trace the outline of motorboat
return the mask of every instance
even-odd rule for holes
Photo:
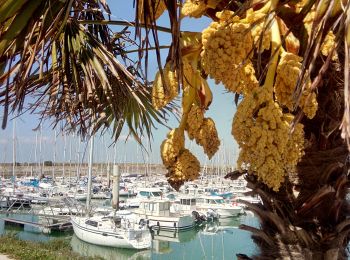
[[[172,204],[170,210],[171,212],[175,212],[181,214],[191,214],[195,217],[197,221],[201,221],[205,220],[210,221],[217,219],[220,215],[214,209],[210,208],[205,209],[203,208],[198,208],[196,203],[197,199],[194,197],[189,196],[185,195],[186,196],[181,196],[175,199],[175,200]]]
[[[191,214],[185,214],[174,213],[170,212],[170,208],[171,202],[168,200],[163,200],[156,199],[152,200],[146,200],[140,202],[139,208],[135,209],[134,212],[136,214],[141,218],[146,220],[150,228],[154,229],[173,230],[183,230],[192,228],[195,224],[195,221]]]
[[[251,196],[235,196],[232,200],[233,203],[235,203],[235,202],[239,205],[245,208],[246,206],[242,201],[251,203],[252,204],[257,204],[262,203],[262,199],[261,201],[260,197],[256,196],[255,197]]]
[[[158,199],[164,199],[163,192],[158,188],[139,188],[136,197],[127,199],[123,205],[126,208],[137,208],[139,207],[141,202],[146,201]]]
[[[206,211],[210,209],[216,212],[219,216],[219,218],[233,217],[244,213],[243,207],[237,204],[238,203],[232,202],[233,203],[228,202],[221,197],[217,196],[202,196],[197,198],[196,199],[196,207],[198,211]]]
[[[73,198],[79,201],[85,201],[87,198],[87,192],[83,189],[78,189],[75,191],[69,190],[66,194],[67,197],[69,198]]]

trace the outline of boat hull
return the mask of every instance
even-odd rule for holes
[[[208,206],[204,205],[206,206],[197,206],[197,209],[200,211],[205,211],[212,210],[216,212],[219,216],[219,218],[228,218],[237,216],[243,213],[243,211],[242,207],[235,207],[237,206],[229,207],[216,207],[212,205]]]
[[[153,228],[151,229],[170,230],[174,231],[181,230],[185,230],[190,229],[194,227],[194,222],[191,216],[172,217],[168,217],[152,216],[149,215],[144,217],[148,222],[149,227]]]
[[[146,240],[139,243],[131,243],[127,238],[126,240],[126,235],[133,235],[126,233],[120,232],[115,232],[101,231],[96,229],[94,230],[87,228],[85,224],[81,223],[77,218],[72,218],[72,223],[74,232],[76,236],[80,239],[84,241],[92,244],[104,246],[121,248],[138,249],[143,249],[151,247],[151,239],[144,239]]]

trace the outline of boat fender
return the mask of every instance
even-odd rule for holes
[[[192,215],[195,220],[198,220],[199,216],[200,216],[198,212],[196,211],[192,211]]]
[[[146,225],[147,223],[148,222],[144,219],[140,219],[139,223],[140,227],[142,227]]]

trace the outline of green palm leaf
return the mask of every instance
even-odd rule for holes
[[[151,128],[154,127],[153,120],[161,123],[165,120],[168,110],[157,111],[151,106],[150,89],[137,74],[133,74],[125,67],[130,66],[117,58],[125,58],[121,40],[117,41],[108,26],[98,21],[105,21],[103,10],[109,13],[109,9],[105,2],[91,0],[75,1],[44,0],[29,1],[6,0],[0,8],[1,19],[0,34],[0,82],[1,86],[0,97],[0,104],[5,106],[5,113],[3,123],[3,129],[6,125],[8,112],[20,111],[24,109],[28,97],[34,98],[34,104],[29,108],[34,112],[39,113],[42,118],[52,118],[54,127],[62,120],[65,129],[70,130],[74,129],[84,135],[88,133],[90,128],[95,132],[102,128],[113,125],[113,135],[116,141],[125,122],[134,136],[141,144],[141,136],[145,135],[151,138]],[[97,23],[85,25],[79,23],[79,20],[86,20],[97,21]]]

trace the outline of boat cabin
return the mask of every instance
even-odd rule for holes
[[[225,202],[225,201],[222,197],[218,196],[202,196],[204,197],[200,197],[196,199],[196,203],[199,204],[214,204],[212,205],[219,204],[224,204]]]
[[[172,205],[172,210],[175,212],[190,212],[190,213],[195,210],[196,210],[196,198],[190,197],[184,197],[182,198],[176,199]]]
[[[138,211],[143,214],[147,215],[158,216],[170,216],[170,201],[162,200],[155,200],[153,201],[144,201],[140,202],[140,205]]]

